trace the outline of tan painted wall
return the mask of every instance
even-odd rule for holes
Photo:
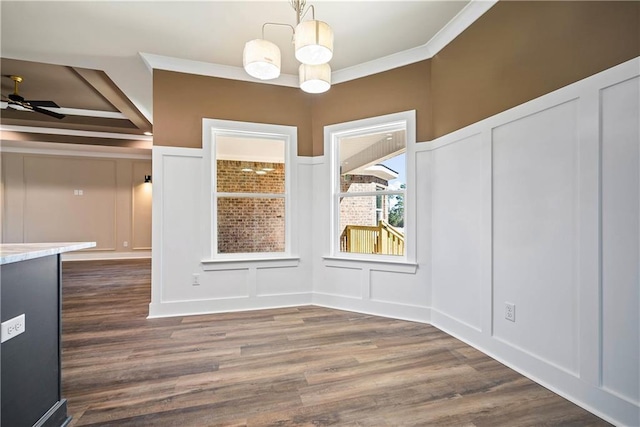
[[[149,250],[151,246],[151,190],[149,184],[143,184],[145,174],[151,174],[151,161],[141,160],[82,157],[13,153],[2,153],[2,243],[73,241],[97,241],[95,251],[128,252],[139,250]],[[82,195],[74,194],[76,190],[82,190]],[[129,246],[124,247],[125,240]]]
[[[432,59],[433,117],[434,137],[444,135],[619,64],[640,55],[640,1],[534,1],[500,1]]]
[[[335,85],[327,92],[314,99],[312,112],[313,122],[313,156],[323,155],[324,126],[350,121],[410,110],[416,110],[417,126],[417,141],[426,141],[432,139],[432,130],[431,109],[433,104],[431,98],[431,65],[429,60],[416,63],[370,76]]]
[[[130,180],[131,184],[132,204],[131,216],[132,220],[130,246],[130,250],[151,250],[151,244],[152,185],[144,182],[145,175],[152,175],[151,161],[136,160],[132,162],[132,175]],[[123,184],[123,190],[128,187]]]
[[[308,95],[297,89],[154,70],[154,144],[189,147],[201,147],[201,121],[203,117],[298,126],[299,138],[298,153],[306,157],[323,155],[323,126],[407,110],[417,110],[417,141],[427,141],[505,110],[640,55],[640,2],[578,1],[555,2],[501,1],[432,59],[363,78],[335,85],[324,95]]]
[[[294,126],[298,127],[298,155],[311,156],[311,117],[309,113],[312,96],[294,88],[276,86],[158,70],[154,70],[153,77],[154,105],[154,145],[201,148],[202,144],[202,118],[209,118]]]

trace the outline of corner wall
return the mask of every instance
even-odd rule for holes
[[[633,92],[638,60],[574,85],[576,81],[640,56],[638,33],[639,2],[500,2],[431,60],[341,84],[311,100],[295,89],[154,71],[154,102],[156,113],[154,167],[164,167],[157,204],[164,225],[153,231],[165,239],[157,248],[165,250],[175,269],[162,262],[154,266],[154,282],[176,308],[155,315],[191,314],[311,302],[321,305],[433,323],[595,413],[622,425],[640,424],[637,390],[638,330],[638,207],[637,136],[634,142],[634,103],[624,95]],[[202,160],[200,130],[204,117],[299,126],[299,156],[315,156],[299,161],[301,218],[299,238],[309,243],[301,252],[299,269],[252,267],[213,273],[202,288],[193,287],[191,273],[198,270],[201,254],[192,241],[201,233],[196,212],[179,208],[201,204]],[[391,268],[374,262],[357,265],[322,260],[329,236],[327,200],[328,162],[320,133],[325,125],[407,110],[418,110],[418,141],[437,140],[407,148],[418,172],[410,184],[415,188],[417,268]],[[504,302],[516,304],[516,323],[507,323],[503,316]],[[175,102],[186,93],[199,107],[182,111],[183,104]],[[261,304],[249,306],[238,301],[261,295]],[[632,138],[616,146],[621,128]]]
[[[640,289],[639,259],[640,253],[640,59],[633,60],[440,138],[422,147],[430,158],[431,168],[427,171],[431,197],[431,212],[424,212],[419,221],[431,222],[431,323],[604,418],[620,425],[640,425]],[[505,303],[515,304],[515,322],[505,319]]]

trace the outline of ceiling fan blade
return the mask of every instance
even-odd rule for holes
[[[57,119],[62,119],[66,117],[65,115],[55,112],[42,108],[36,106],[32,106],[33,111],[47,115],[53,117]]]
[[[10,99],[7,103],[7,108],[12,109],[18,111],[33,112],[33,108],[30,106],[26,106],[21,103],[16,102],[11,100]]]
[[[23,102],[26,102],[35,107],[43,107],[56,108],[60,108],[58,104],[57,105],[54,101],[46,100],[27,100]]]

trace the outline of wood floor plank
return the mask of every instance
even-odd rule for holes
[[[453,426],[603,426],[609,424],[438,329],[428,325],[318,307],[307,306],[162,319],[146,319],[150,297],[150,261],[116,261],[65,262],[63,266],[63,316],[62,358],[63,395],[67,398],[73,426],[354,426],[412,426],[416,425]]]

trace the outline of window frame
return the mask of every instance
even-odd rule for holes
[[[334,260],[374,262],[394,264],[416,264],[416,234],[414,206],[415,202],[415,155],[416,131],[415,110],[403,112],[348,122],[325,127],[325,153],[329,153],[330,163],[330,188],[329,192],[330,222],[329,255],[325,256],[325,260]],[[406,188],[402,190],[387,190],[383,191],[350,193],[348,197],[369,196],[402,194],[404,198],[404,214],[405,248],[404,255],[394,255],[349,253],[340,251],[340,198],[346,194],[340,191],[340,168],[339,143],[342,138],[399,130],[404,128],[406,137],[405,156]]]
[[[203,264],[222,263],[229,263],[235,265],[244,261],[253,262],[273,262],[278,263],[289,260],[297,262],[297,235],[297,203],[294,196],[297,189],[297,168],[294,164],[297,160],[297,128],[293,126],[266,124],[210,119],[203,119],[203,155],[205,162],[203,193],[203,199],[208,200],[204,214],[203,229],[207,238],[203,250]],[[217,191],[217,170],[216,141],[217,137],[241,137],[276,140],[284,142],[285,189],[283,193],[230,193]],[[283,198],[285,202],[284,220],[285,224],[284,233],[285,247],[283,252],[260,252],[218,253],[218,210],[217,206],[220,195],[224,197],[258,198]]]

